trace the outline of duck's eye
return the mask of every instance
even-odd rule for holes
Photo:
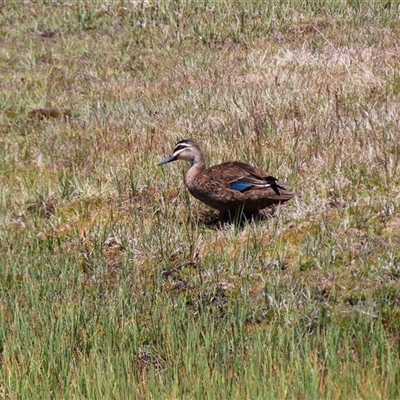
[[[178,151],[184,150],[185,149],[189,147],[190,147],[190,145],[180,144],[178,145],[177,145],[174,151],[174,153]]]

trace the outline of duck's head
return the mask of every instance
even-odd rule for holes
[[[158,165],[162,165],[168,163],[178,160],[183,160],[187,161],[192,165],[198,157],[202,157],[201,151],[197,143],[191,140],[182,140],[177,143],[171,155],[162,160]]]

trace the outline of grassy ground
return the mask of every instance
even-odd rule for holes
[[[133,399],[311,399],[395,399],[400,397],[400,142],[399,1],[317,1],[173,1],[60,2],[56,1],[0,2],[0,224],[0,347],[1,353],[0,396],[7,399]],[[243,226],[212,226],[213,212],[189,196],[182,183],[183,162],[159,168],[156,163],[172,150],[176,141],[187,138],[200,142],[210,164],[236,159],[259,165],[304,194],[265,220]]]

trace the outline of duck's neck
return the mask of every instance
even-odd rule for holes
[[[205,160],[203,155],[198,153],[194,159],[190,161],[190,166],[185,175],[185,181],[187,186],[190,187],[192,183],[196,180],[197,176],[203,172],[206,168]]]

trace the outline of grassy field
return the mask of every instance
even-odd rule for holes
[[[342,1],[195,1],[14,1],[0,1],[0,349],[1,353],[0,398],[11,399],[400,399],[400,1]],[[261,166],[303,194],[263,220],[242,226],[213,224],[215,213],[191,197],[183,185],[184,162],[158,168],[157,164],[182,138],[199,141],[210,164],[236,159]]]

